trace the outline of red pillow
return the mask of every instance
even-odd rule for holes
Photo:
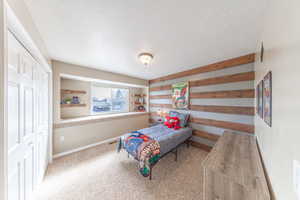
[[[166,116],[166,120],[164,124],[165,125],[169,128],[175,128],[173,129],[177,130],[181,128],[180,125],[180,119],[178,117],[174,117]]]

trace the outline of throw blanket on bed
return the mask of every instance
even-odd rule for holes
[[[159,160],[160,156],[160,147],[159,143],[146,135],[143,134],[139,132],[135,131],[125,137],[120,139],[118,150],[119,151],[123,148],[131,155],[137,160],[139,161],[139,170],[141,174],[145,177],[149,176],[150,172],[150,166],[154,164]]]

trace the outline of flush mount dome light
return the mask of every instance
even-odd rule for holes
[[[153,58],[153,55],[149,53],[141,53],[141,55],[140,53],[138,57],[139,59],[143,64],[147,66],[148,65],[149,65]]]

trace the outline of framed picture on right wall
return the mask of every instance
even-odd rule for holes
[[[272,75],[271,71],[264,77],[263,84],[263,118],[266,123],[271,127],[272,125]]]
[[[256,91],[256,97],[257,103],[256,107],[257,113],[262,119],[263,117],[263,81],[260,81],[257,86]]]

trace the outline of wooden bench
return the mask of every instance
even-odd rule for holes
[[[223,136],[218,141],[203,163],[202,165],[203,175],[203,199],[206,200],[270,200],[270,195],[262,164],[256,143],[256,136],[235,134],[230,132],[225,132]]]

